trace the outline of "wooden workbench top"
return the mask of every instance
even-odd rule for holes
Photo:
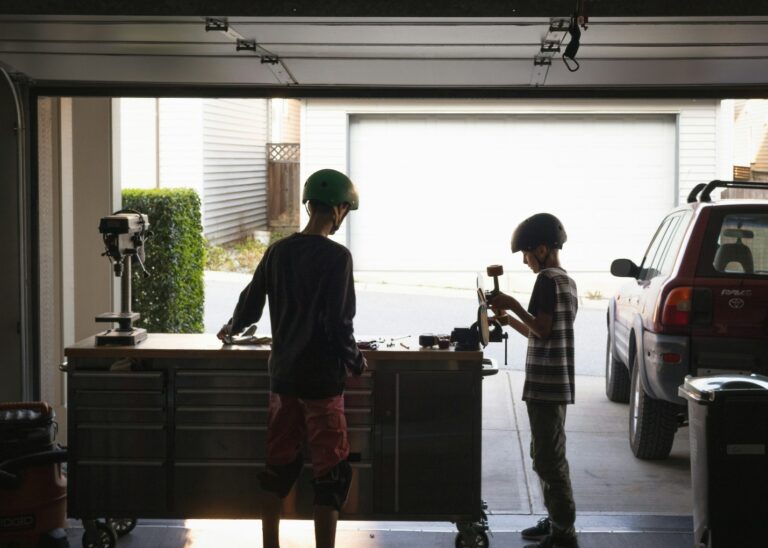
[[[269,356],[270,346],[242,345],[225,345],[212,334],[182,334],[150,333],[147,339],[134,346],[95,346],[95,336],[86,338],[65,349],[65,355],[69,358],[101,358],[124,357],[149,358],[208,358],[219,357],[225,359],[265,359]],[[480,351],[456,351],[452,349],[423,349],[418,346],[418,340],[414,338],[393,341],[393,346],[387,346],[389,339],[385,338],[376,350],[362,351],[368,361],[399,360],[430,361],[441,360],[464,361],[480,361],[484,354]]]

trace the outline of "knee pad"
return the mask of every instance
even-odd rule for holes
[[[265,470],[259,473],[258,476],[262,490],[274,493],[281,498],[285,498],[290,491],[300,474],[304,463],[303,455],[300,453],[293,462],[286,465],[267,465]]]
[[[314,504],[318,506],[332,506],[339,512],[346,501],[351,484],[352,476],[352,468],[348,461],[345,460],[340,462],[326,474],[314,480]]]

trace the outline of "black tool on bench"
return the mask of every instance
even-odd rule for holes
[[[484,290],[484,285],[481,273],[477,277],[477,285],[478,303],[485,306],[487,315],[488,302],[500,293],[498,277],[504,274],[503,265],[492,265],[487,267],[486,272],[488,276],[493,277],[495,287],[491,290]],[[509,335],[502,329],[502,324],[500,320],[502,317],[489,318],[489,342],[504,342],[504,365],[508,365],[508,339]]]

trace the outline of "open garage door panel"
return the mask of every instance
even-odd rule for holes
[[[570,233],[564,263],[572,271],[605,271],[616,256],[639,257],[660,217],[676,202],[676,124],[674,115],[549,115],[460,116],[362,115],[350,117],[350,172],[361,192],[361,208],[350,221],[350,242],[358,271],[476,271],[499,261],[525,267],[509,257],[509,239],[514,225],[527,216],[545,209],[559,215]]]

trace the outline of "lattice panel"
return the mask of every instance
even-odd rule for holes
[[[294,143],[268,143],[268,156],[270,162],[290,162],[292,163],[300,161],[300,144]]]

